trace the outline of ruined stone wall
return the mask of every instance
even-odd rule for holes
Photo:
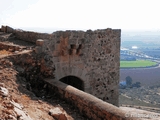
[[[53,60],[53,65],[55,68],[55,73],[56,80],[59,80],[64,77],[69,76],[73,76],[77,77],[83,81],[84,83],[84,91],[89,93],[105,101],[113,104],[118,106],[118,100],[119,94],[118,90],[119,78],[119,68],[120,64],[119,60],[120,52],[120,37],[121,31],[119,30],[105,29],[103,30],[98,30],[94,31],[88,30],[87,32],[79,31],[64,31],[66,32],[61,31],[55,32],[52,37],[52,40],[45,40],[44,44],[42,47],[42,51],[46,53],[50,56],[49,59]]]
[[[42,33],[34,32],[30,31],[26,31],[15,29],[12,28],[8,26],[3,26],[2,24],[1,28],[1,32],[10,33],[14,33],[15,36],[19,39],[30,42],[35,43],[36,43],[36,40],[39,39],[51,39],[52,38],[52,34]]]
[[[22,40],[27,41],[34,43],[36,43],[36,40],[39,39],[51,39],[51,36],[53,35],[45,33],[41,33],[26,31],[21,31],[15,30],[14,33],[17,38]]]
[[[58,81],[53,81],[53,79],[46,79],[44,84],[46,84],[46,88],[51,92],[56,94],[63,99],[75,106],[80,112],[82,114],[86,116],[90,119],[95,120],[139,120],[138,118],[130,117],[126,117],[125,113],[126,112],[117,107],[103,101],[91,95],[79,90],[74,88],[75,87],[69,86],[67,85]]]
[[[102,30],[97,30],[93,31],[89,30],[85,32],[83,31],[58,31],[51,34],[38,33],[34,32],[22,31],[15,30],[14,33],[17,38],[22,40],[29,41],[35,43],[37,39],[43,39],[44,41],[43,46],[37,46],[35,50],[37,54],[41,53],[45,53],[45,59],[51,62],[50,66],[54,67],[55,69],[53,73],[57,81],[67,76],[74,76],[78,78],[84,82],[84,91],[93,95],[105,101],[113,104],[118,106],[118,100],[119,94],[118,90],[119,82],[119,77],[120,55],[120,40],[121,30],[117,29],[104,29]]]
[[[14,31],[14,29],[8,26],[6,26],[6,32],[9,33],[13,33]]]
[[[35,54],[34,51],[30,51],[30,52],[18,54],[8,57],[8,59],[12,61],[15,66],[15,68],[18,72],[18,73],[21,77],[25,77],[27,82],[28,83],[26,88],[35,92],[35,88],[39,92],[43,92],[40,94],[44,94],[45,98],[49,95],[55,96],[56,98],[59,97],[66,101],[71,105],[72,105],[77,108],[81,114],[92,120],[138,120],[138,118],[130,117],[126,117],[125,113],[126,112],[115,106],[105,102],[95,97],[94,96],[79,90],[73,87],[56,80],[53,79],[53,77],[46,79],[44,77],[43,72],[45,68],[49,68],[49,60],[47,67],[46,64],[45,59],[45,55],[43,54]],[[8,62],[7,65],[9,65]]]
[[[8,26],[3,26],[2,24],[0,32],[1,31],[2,32],[9,33],[13,33],[14,31],[14,29]]]
[[[1,28],[1,32],[6,32],[6,27],[2,25]]]

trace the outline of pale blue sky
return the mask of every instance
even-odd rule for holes
[[[160,0],[0,0],[0,25],[5,24],[3,25],[8,25],[19,28],[24,27],[30,27],[53,28],[76,29],[100,29],[109,28],[127,30],[156,30],[160,29],[160,18],[159,14],[160,10],[159,4]]]

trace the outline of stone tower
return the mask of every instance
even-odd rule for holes
[[[120,55],[120,45],[121,29],[113,29],[107,28],[109,29],[97,30],[93,31],[89,30],[85,32],[83,31],[58,31],[53,33],[50,40],[45,40],[42,47],[42,51],[48,54],[53,63],[52,66],[56,67],[55,68],[55,80],[59,80],[63,82],[73,86],[77,88],[93,95],[105,101],[118,106],[118,102],[119,94],[118,90],[119,86],[119,77]]]

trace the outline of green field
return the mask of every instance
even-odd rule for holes
[[[136,67],[146,67],[150,66],[155,65],[158,63],[147,60],[137,60],[135,61],[120,61],[120,67],[123,68],[121,67],[125,68]]]

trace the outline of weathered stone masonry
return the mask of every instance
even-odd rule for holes
[[[121,30],[104,29],[106,30],[98,30],[94,31],[88,30],[87,32],[79,31],[69,31],[61,32],[63,31],[55,32],[53,36],[52,40],[45,41],[43,46],[42,47],[42,51],[50,55],[56,70],[55,71],[55,76],[56,80],[59,80],[64,77],[69,76],[73,76],[77,77],[83,81],[84,83],[84,91],[89,93],[103,100],[118,106],[118,94],[119,72],[119,68],[120,34]]]
[[[43,39],[44,41],[43,45],[36,48],[36,53],[46,53],[45,59],[51,60],[51,66],[56,69],[54,71],[55,80],[59,81],[61,79],[68,76],[73,76],[79,78],[84,84],[84,91],[93,95],[101,99],[110,103],[118,106],[118,99],[119,95],[118,94],[119,72],[119,68],[120,64],[119,60],[120,52],[120,40],[121,30],[117,29],[105,29],[101,30],[97,30],[93,31],[89,30],[85,32],[83,31],[58,31],[51,34],[45,34],[32,32],[22,31],[13,31],[16,37],[27,41],[34,42],[38,39]]]

